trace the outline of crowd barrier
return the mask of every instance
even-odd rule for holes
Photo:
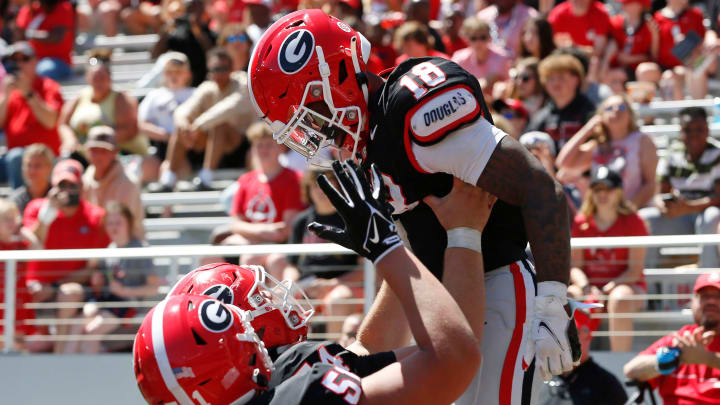
[[[14,340],[15,304],[15,291],[17,263],[21,261],[38,260],[40,252],[42,260],[64,260],[118,258],[168,258],[174,263],[183,258],[192,257],[196,258],[214,256],[237,256],[245,254],[351,254],[351,251],[334,244],[281,244],[277,245],[232,246],[187,245],[181,246],[163,246],[140,248],[106,249],[51,250],[37,251],[0,251],[0,261],[5,262],[5,308],[4,331],[5,351],[10,351]],[[720,235],[683,235],[630,237],[574,238],[571,242],[572,249],[624,247],[676,247],[720,244]],[[375,297],[375,273],[370,263],[366,261],[364,268],[364,298],[356,303],[362,303],[366,313]],[[647,319],[670,320],[675,319],[684,320],[689,319],[689,313],[684,311],[617,314],[639,320]],[[647,269],[645,274],[650,277],[664,277],[681,276],[693,278],[709,269]],[[654,300],[689,299],[692,295],[688,292],[681,294],[644,294],[637,299]],[[28,322],[38,325],[71,324],[77,320],[59,320],[36,320]],[[45,307],[58,308],[59,303],[34,303],[27,306],[38,309]],[[151,301],[124,302],[124,306],[153,306]],[[656,335],[664,334],[666,331],[635,331],[635,337],[645,334]],[[68,336],[58,337],[52,340],[73,339],[97,339],[97,337],[87,337]],[[177,265],[171,267],[171,275],[176,279],[178,275]],[[108,339],[130,339],[133,337],[119,335]],[[79,307],[83,303],[64,303]],[[594,314],[599,318],[608,317],[604,314]],[[324,321],[339,321],[329,317]],[[130,323],[139,323],[138,318]]]

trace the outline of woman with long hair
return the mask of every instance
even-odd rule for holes
[[[605,307],[609,315],[610,345],[612,351],[630,351],[632,344],[632,337],[627,332],[633,331],[633,322],[631,318],[614,316],[635,312],[642,308],[644,301],[636,299],[632,296],[645,293],[646,287],[643,275],[645,248],[606,248],[575,250],[571,251],[571,265],[569,294],[575,298],[593,296],[597,297],[606,296],[607,300]],[[572,237],[647,236],[648,232],[643,221],[636,213],[633,204],[624,198],[621,175],[601,165],[594,173],[579,213],[575,217],[572,228]],[[613,333],[622,332],[622,336]]]
[[[516,64],[514,70],[514,75],[512,76],[511,91],[509,98],[521,100],[530,117],[546,103],[547,95],[539,79],[538,69],[539,61],[536,57],[528,57],[519,60]]]
[[[628,199],[637,207],[642,208],[650,201],[655,192],[655,176],[658,160],[655,144],[649,136],[639,131],[634,110],[625,96],[616,95],[606,99],[600,106],[597,112],[561,149],[556,162],[559,172],[558,176],[561,182],[570,182],[589,169],[603,165],[611,168],[621,174],[623,181],[623,190]]]
[[[551,54],[556,47],[553,41],[553,34],[552,27],[546,19],[541,17],[535,17],[527,21],[521,32],[521,48],[520,57],[534,57],[540,60]]]

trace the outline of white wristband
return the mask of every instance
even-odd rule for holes
[[[454,228],[447,231],[447,237],[448,239],[447,248],[458,247],[473,250],[479,253],[482,253],[481,244],[481,232],[475,229],[464,227],[457,227],[459,228]]]
[[[54,207],[47,201],[42,204],[42,205],[38,213],[38,219],[41,223],[45,225],[49,225],[57,218],[58,214],[58,209]]]

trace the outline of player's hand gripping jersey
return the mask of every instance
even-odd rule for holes
[[[366,164],[376,163],[389,190],[394,212],[404,227],[413,251],[431,271],[440,277],[446,243],[446,233],[429,207],[420,200],[427,195],[443,196],[451,191],[454,176],[475,185],[497,144],[505,134],[490,124],[491,120],[477,79],[453,62],[442,58],[413,58],[402,63],[386,77],[386,84],[369,100],[370,120]],[[524,258],[527,238],[520,209],[498,200],[483,233],[482,247],[485,270],[489,271]]]

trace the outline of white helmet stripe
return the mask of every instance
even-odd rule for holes
[[[163,325],[164,313],[167,301],[163,299],[155,308],[152,319],[152,340],[154,356],[160,372],[167,389],[169,390],[180,405],[194,405],[194,403],[179,384],[174,374],[170,365],[165,346]]]

